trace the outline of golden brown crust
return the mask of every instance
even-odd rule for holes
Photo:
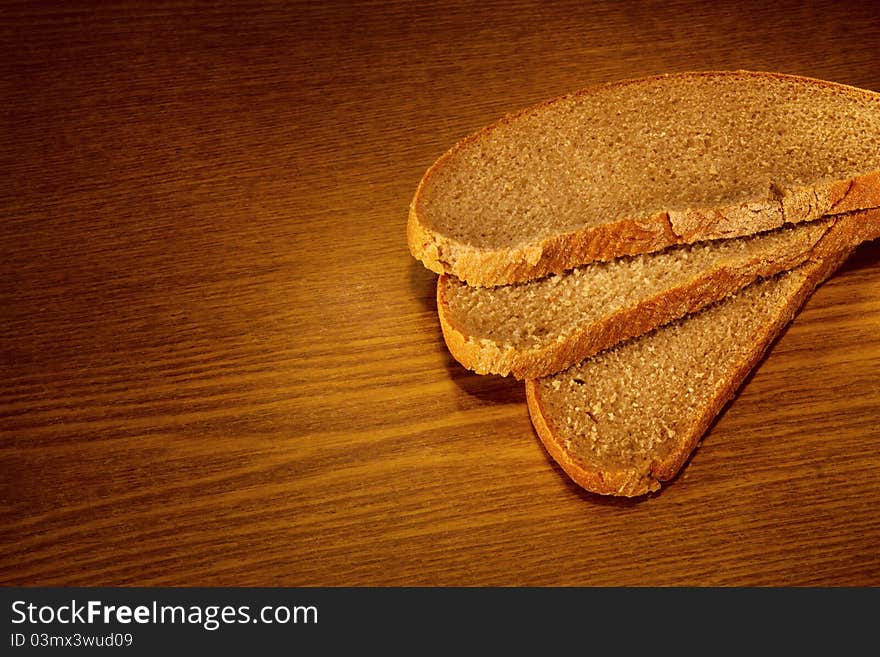
[[[592,325],[585,326],[562,341],[528,349],[521,349],[464,334],[456,325],[455,317],[450,313],[447,294],[449,279],[443,275],[437,281],[437,310],[444,339],[451,354],[464,366],[480,374],[512,375],[519,379],[539,378],[562,370],[625,339],[640,335],[719,300],[761,277],[767,277],[792,268],[809,259],[818,259],[880,236],[880,209],[841,214],[809,251],[789,254],[785,257],[770,261],[758,258],[738,267],[722,267],[693,278],[685,285],[642,300],[633,306],[621,310]]]
[[[853,250],[846,249],[805,265],[808,273],[804,281],[779,312],[773,322],[767,325],[761,334],[752,338],[753,346],[728,378],[727,382],[692,421],[688,429],[680,433],[681,438],[676,447],[663,458],[646,461],[642,468],[626,467],[602,470],[592,466],[579,459],[567,449],[542,402],[538,380],[526,380],[526,400],[535,430],[548,452],[572,480],[588,491],[606,495],[636,497],[658,490],[662,483],[673,478],[687,462],[716,416],[735,394],[749,373],[763,357],[770,345],[789,323],[817,286],[835,271]]]
[[[828,209],[828,214],[836,214],[856,210],[876,207],[880,207],[880,171],[875,171],[852,179],[845,190],[841,189],[842,185],[836,189],[829,189],[829,197],[835,199],[833,203]]]
[[[423,226],[412,203],[406,230],[411,253],[429,269],[439,274],[452,274],[470,285],[480,287],[500,285],[531,280],[553,273],[560,273],[584,263],[610,260],[616,257],[654,252],[683,241],[672,232],[668,213],[659,213],[646,219],[634,220],[628,219],[567,233],[558,234],[536,243],[517,248],[492,250],[474,247],[432,231]]]
[[[598,89],[642,83],[662,78],[683,77],[733,76],[795,80],[839,93],[872,93],[851,86],[806,77],[764,72],[736,71],[706,71],[678,74],[667,74],[594,86],[550,100],[508,115],[454,145],[430,167],[421,180],[409,208],[407,231],[410,253],[432,271],[451,274],[474,286],[490,286],[526,281],[591,262],[656,251],[676,244],[753,234],[789,223],[813,220],[825,215],[880,206],[880,171],[870,171],[851,179],[828,181],[786,189],[774,186],[767,198],[716,208],[692,208],[658,213],[648,217],[625,218],[612,223],[556,235],[514,248],[493,249],[471,245],[434,231],[424,221],[421,210],[424,187],[448,161],[453,153],[520,116],[535,112],[568,98],[593,93]]]

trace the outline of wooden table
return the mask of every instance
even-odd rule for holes
[[[880,14],[866,3],[734,2],[557,3],[539,2],[192,3],[174,0],[162,3],[6,2],[0,9],[0,127],[0,309],[0,438],[0,583],[7,585],[879,585],[880,574],[880,243],[867,244],[815,295],[714,426],[680,477],[657,495],[636,502],[593,496],[576,487],[545,453],[529,422],[522,383],[469,373],[448,356],[434,312],[435,277],[411,257],[404,242],[407,207],[422,173],[452,142],[505,113],[589,84],[668,71],[746,68],[805,74],[880,91]]]

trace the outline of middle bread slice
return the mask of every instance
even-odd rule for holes
[[[532,379],[554,374],[627,338],[635,337],[716,302],[759,279],[794,268],[809,259],[818,259],[880,236],[880,207],[833,216],[748,237],[713,241],[671,248],[665,251],[587,265],[567,272],[524,283],[487,288],[471,287],[451,275],[440,275],[437,286],[437,308],[443,334],[450,353],[464,366],[480,374],[512,375],[519,379]]]

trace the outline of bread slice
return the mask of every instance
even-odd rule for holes
[[[618,345],[556,375],[526,382],[527,401],[533,424],[547,450],[569,476],[583,488],[601,494],[635,497],[658,489],[661,483],[675,476],[696,447],[706,429],[815,288],[844,261],[849,252],[844,251],[759,282],[698,313]]]
[[[817,221],[788,226],[758,235],[674,247],[658,253],[627,257],[585,266],[533,281],[491,288],[472,287],[447,274],[438,278],[437,305],[442,332],[450,353],[466,367],[482,374],[512,375],[518,378],[537,378],[560,371],[624,339],[634,337],[719,300],[761,277],[768,277],[812,259],[817,259],[880,236],[880,208],[832,216]]]
[[[420,182],[410,206],[406,235],[411,253],[433,271],[452,274],[474,286],[498,285],[533,279],[594,261],[650,252],[678,244],[747,235],[827,215],[880,206],[880,93],[831,82],[775,73],[725,71],[672,74],[596,86],[514,113],[457,143],[431,166]]]

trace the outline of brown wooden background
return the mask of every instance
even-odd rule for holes
[[[0,583],[34,585],[878,585],[880,577],[880,243],[867,244],[814,297],[710,432],[681,477],[656,497],[634,502],[595,497],[576,488],[545,454],[530,426],[521,383],[470,374],[448,357],[434,313],[434,276],[411,258],[404,243],[407,206],[422,172],[454,141],[504,113],[589,84],[668,71],[743,68],[805,74],[880,91],[880,13],[862,2],[479,2],[192,3],[170,2],[4,2],[0,8],[0,310],[0,523]]]

